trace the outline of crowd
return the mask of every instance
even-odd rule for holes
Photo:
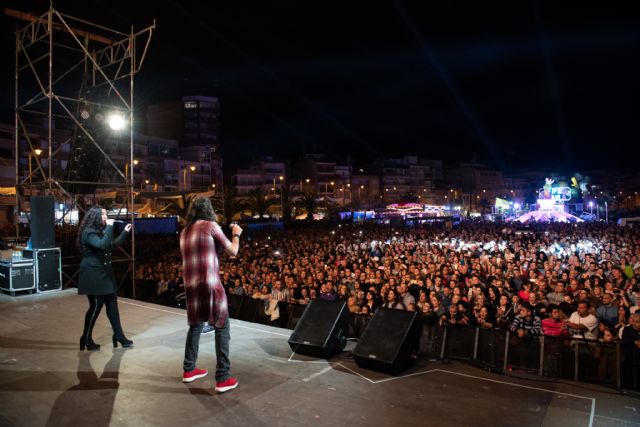
[[[408,227],[373,224],[295,224],[281,230],[246,232],[237,258],[221,256],[221,279],[228,293],[264,300],[266,313],[271,314],[279,301],[307,304],[313,299],[346,301],[350,312],[371,316],[381,307],[420,312],[425,325],[465,325],[509,330],[521,337],[542,335],[573,336],[610,342],[621,340],[640,347],[640,230],[598,223],[584,224],[534,224],[527,226],[469,222],[453,227],[442,224]],[[177,234],[158,236],[136,235],[136,296],[141,299],[175,306],[183,293],[181,261]],[[75,235],[67,226],[63,235]],[[65,240],[58,229],[58,240]]]
[[[221,278],[228,293],[262,299],[268,314],[275,308],[274,303],[281,301],[305,304],[314,299],[346,301],[349,312],[371,316],[381,307],[420,312],[426,325],[466,325],[487,328],[507,329],[522,337],[542,335],[572,336],[609,342],[620,340],[635,343],[640,337],[640,311],[634,316],[640,302],[640,232],[636,229],[600,224],[537,224],[526,227],[491,223],[464,223],[456,227],[433,225],[422,227],[394,227],[386,225],[297,225],[279,231],[247,233],[237,258],[221,257]],[[172,306],[181,293],[181,263],[176,236],[138,238],[136,276],[141,297]]]

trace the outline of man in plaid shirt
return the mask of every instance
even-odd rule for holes
[[[229,241],[216,221],[216,216],[208,198],[197,196],[191,201],[186,218],[186,224],[180,235],[180,246],[183,263],[183,274],[186,297],[187,316],[189,327],[185,349],[183,382],[191,382],[208,374],[207,370],[196,368],[200,335],[205,323],[212,324],[215,330],[216,364],[216,391],[223,392],[233,389],[238,385],[237,379],[229,376],[230,363],[229,358],[229,328],[228,309],[226,295],[219,276],[219,262],[216,250],[216,242],[231,256],[237,255],[239,248],[239,241],[242,230],[236,223],[232,227],[232,239]]]

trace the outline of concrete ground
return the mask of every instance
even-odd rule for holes
[[[101,313],[93,338],[103,346],[100,352],[79,352],[78,345],[87,300],[71,290],[47,294],[12,296],[0,295],[0,426],[291,426],[414,426],[436,425],[475,426],[605,426],[640,425],[640,401],[634,397],[622,395],[609,388],[568,382],[554,382],[540,379],[524,380],[492,374],[461,363],[441,364],[421,361],[402,376],[394,377],[357,368],[348,350],[327,361],[293,354],[286,342],[292,331],[231,320],[231,348],[232,374],[238,377],[240,384],[237,389],[224,394],[215,393],[213,374],[187,385],[180,382],[186,329],[186,316],[184,311],[126,299],[119,299],[120,312],[126,333],[135,343],[133,349],[112,349],[111,332],[106,315]],[[198,366],[215,370],[214,337],[210,334],[202,337]]]

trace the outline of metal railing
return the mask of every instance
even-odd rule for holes
[[[604,384],[620,389],[640,391],[640,350],[635,347],[628,347],[619,342],[608,343],[580,338],[544,336],[520,338],[515,334],[505,330],[457,326],[423,325],[419,346],[419,354],[432,359],[465,361],[492,371],[507,373],[516,368],[540,376],[584,382]],[[274,320],[266,314],[264,301],[241,295],[228,295],[229,314],[232,318],[290,329],[294,329],[307,305],[284,302],[278,303],[279,316]],[[370,320],[369,316],[350,313],[347,338],[359,338]]]

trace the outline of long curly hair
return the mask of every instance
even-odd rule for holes
[[[187,228],[191,225],[196,221],[201,219],[204,220],[213,221],[217,222],[218,218],[213,209],[210,199],[206,197],[200,196],[195,196],[191,201],[186,215],[185,222],[185,228]]]
[[[97,231],[100,237],[102,237],[105,226],[102,220],[102,212],[103,208],[98,206],[94,206],[87,211],[79,227],[76,242],[78,249],[82,250],[82,236],[83,232],[86,228],[93,229]]]

